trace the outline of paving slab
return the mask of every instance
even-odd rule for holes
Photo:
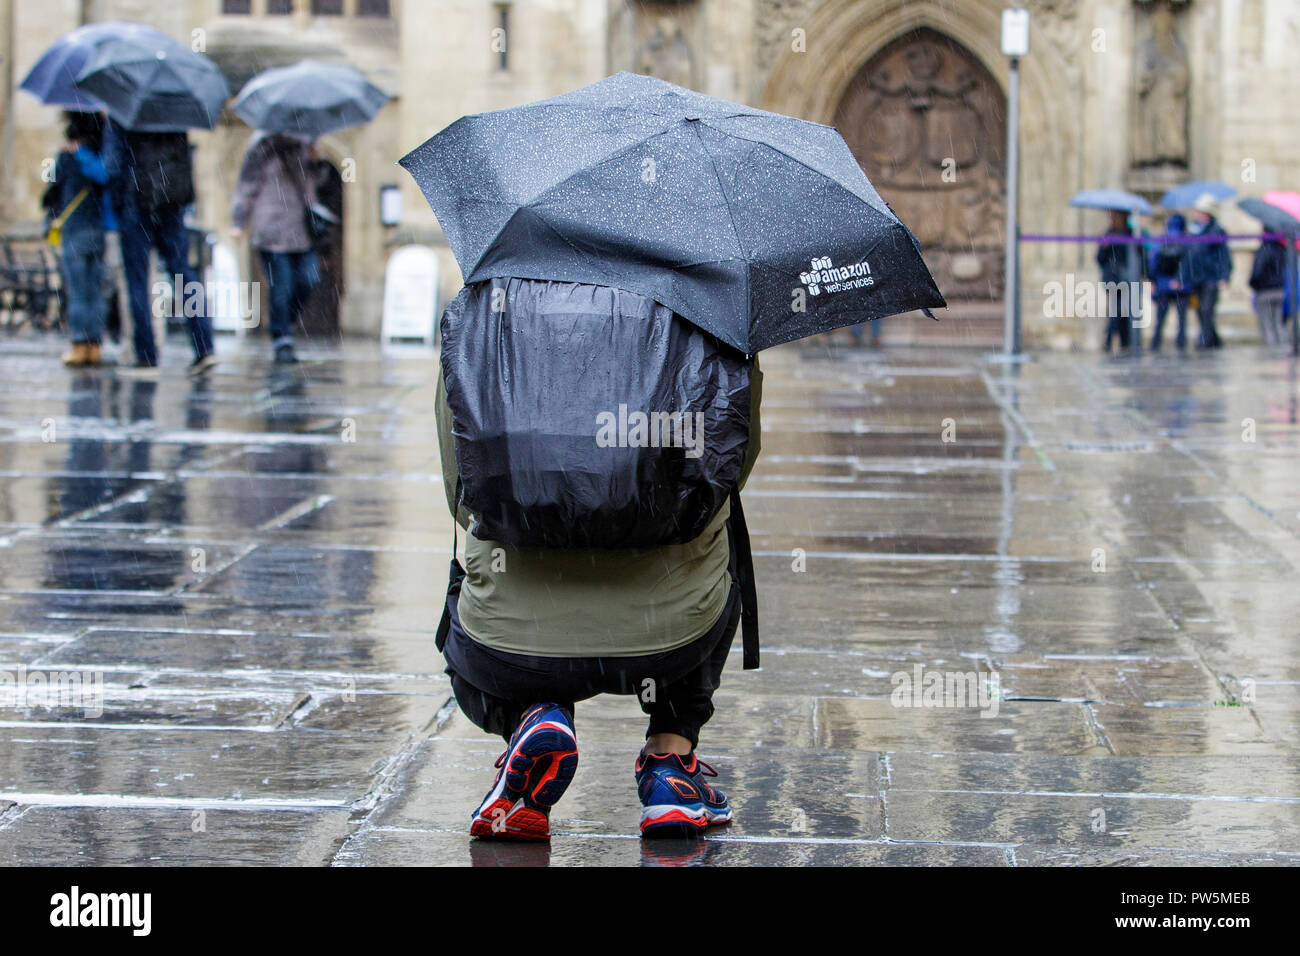
[[[350,813],[345,810],[228,810],[180,806],[170,809],[116,809],[31,806],[6,824],[0,820],[0,866],[103,866],[126,867],[155,866],[319,866],[328,861],[351,833]]]
[[[550,846],[503,845],[468,838],[469,813],[490,785],[502,744],[457,712],[432,635],[442,609],[451,536],[435,436],[436,352],[389,354],[366,342],[303,349],[301,366],[273,367],[263,342],[221,340],[219,367],[199,380],[185,374],[183,342],[170,341],[156,382],[62,368],[55,339],[6,340],[6,378],[0,385],[0,864],[158,865],[1292,866],[1300,862],[1300,588],[1300,492],[1294,480],[1300,430],[1288,411],[1295,388],[1288,363],[1248,347],[1187,359],[1147,356],[1136,363],[1044,353],[1012,367],[960,349],[857,350],[811,341],[764,352],[763,456],[744,493],[755,553],[764,639],[762,670],[744,673],[735,645],[699,749],[737,808],[736,822],[699,842],[642,843],[632,767],[646,724],[635,698],[603,698],[578,704],[579,775],[554,814]],[[91,700],[41,696],[52,674],[93,683]],[[899,699],[900,678],[914,680],[921,693]],[[1256,441],[1242,441],[1243,418],[1256,420]],[[927,678],[953,694],[926,699]]]

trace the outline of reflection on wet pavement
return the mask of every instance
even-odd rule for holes
[[[579,776],[554,814],[550,847],[471,842],[467,816],[489,784],[500,745],[457,713],[431,637],[441,609],[451,529],[443,498],[433,410],[437,366],[428,352],[386,354],[363,342],[313,354],[288,373],[231,343],[214,374],[194,382],[175,364],[153,382],[62,369],[56,343],[8,342],[0,391],[0,863],[148,864],[775,865],[792,864],[1045,865],[1300,863],[1300,495],[1294,467],[1300,447],[1296,367],[1248,349],[1182,360],[1148,356],[1135,364],[1050,354],[1013,366],[962,350],[831,351],[815,343],[765,353],[763,457],[745,493],[760,585],[765,667],[742,673],[737,648],[700,747],[736,806],[736,822],[703,842],[642,844],[631,768],[645,725],[632,698],[604,698],[578,706]]]

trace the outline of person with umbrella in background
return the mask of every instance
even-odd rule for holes
[[[248,145],[232,200],[232,235],[238,241],[247,230],[252,244],[258,251],[269,286],[270,330],[274,360],[282,365],[297,362],[293,339],[304,306],[321,276],[314,246],[316,239],[309,227],[312,206],[316,203],[316,180],[306,172],[314,167],[310,142],[290,134],[269,134],[258,131]]]
[[[1130,242],[1107,240],[1105,236],[1132,238],[1134,233],[1129,216],[1150,215],[1153,211],[1149,201],[1138,195],[1114,188],[1083,189],[1068,200],[1071,207],[1104,210],[1110,215],[1110,226],[1099,245],[1096,260],[1101,270],[1102,293],[1106,296],[1107,326],[1104,349],[1108,353],[1113,340],[1118,339],[1121,348],[1141,349],[1140,333],[1135,327],[1134,318],[1140,309],[1140,295],[1136,292],[1143,273],[1142,253],[1138,245]]]
[[[1197,311],[1200,328],[1197,349],[1217,349],[1223,347],[1216,326],[1217,301],[1221,287],[1226,286],[1232,272],[1232,261],[1225,240],[1191,243],[1187,255],[1187,268],[1192,289],[1198,298]],[[1227,236],[1216,218],[1218,203],[1208,192],[1196,200],[1189,234],[1193,236]]]
[[[170,282],[181,276],[179,287],[173,285],[173,308],[184,310],[194,357],[189,369],[197,375],[216,364],[212,329],[205,298],[191,296],[190,290],[203,287],[189,260],[189,239],[184,219],[186,208],[194,202],[193,167],[188,137],[182,132],[151,133],[128,130],[110,118],[105,137],[105,150],[114,214],[117,220],[133,329],[134,371],[147,374],[158,367],[159,353],[153,326],[151,254],[155,249],[162,259]]]
[[[101,364],[101,342],[104,331],[106,302],[103,293],[103,264],[105,248],[104,189],[108,176],[100,154],[102,143],[102,122],[97,114],[68,112],[65,134],[66,140],[56,162],[54,176],[44,203],[53,219],[51,242],[58,246],[71,348],[62,358],[68,366],[97,366]]]
[[[437,412],[444,483],[455,525],[469,527],[463,567],[453,551],[446,604],[437,637],[458,704],[471,722],[508,742],[491,789],[471,814],[470,834],[487,838],[548,839],[550,811],[572,781],[578,761],[574,704],[602,693],[636,695],[649,723],[633,769],[644,837],[698,835],[734,816],[727,795],[707,781],[717,775],[696,753],[736,628],[741,629],[745,670],[759,666],[756,588],[739,490],[759,453],[761,380],[754,353],[784,342],[945,302],[921,257],[918,241],[883,202],[835,129],[715,99],[653,78],[622,73],[557,98],[460,119],[401,159],[433,207],[467,283],[443,315]]]
[[[1283,335],[1283,326],[1289,317],[1286,307],[1285,295],[1286,281],[1286,248],[1280,240],[1269,238],[1263,240],[1253,259],[1249,284],[1254,293],[1254,304],[1260,328],[1262,342],[1266,346],[1277,346],[1286,344]]]
[[[1104,351],[1110,353],[1113,339],[1117,341],[1121,350],[1129,350],[1131,338],[1130,331],[1141,334],[1132,328],[1132,312],[1134,305],[1130,282],[1134,278],[1131,274],[1128,244],[1107,242],[1103,238],[1095,258],[1101,270],[1101,280],[1105,289],[1108,319],[1104,347]],[[1122,210],[1111,210],[1111,220],[1106,235],[1129,237],[1133,235],[1128,220],[1128,214]]]
[[[233,199],[232,213],[233,235],[238,240],[248,230],[253,246],[258,249],[270,289],[270,329],[276,362],[294,363],[293,334],[300,322],[302,310],[322,276],[317,247],[337,238],[338,217],[317,196],[324,161],[314,143],[319,137],[372,119],[390,98],[347,64],[329,64],[307,59],[293,65],[266,70],[249,80],[232,105],[236,113],[257,130],[247,149]]]
[[[1262,199],[1250,197],[1238,201],[1242,210],[1260,221],[1265,231],[1275,238],[1267,239],[1256,254],[1250,284],[1256,290],[1255,303],[1261,324],[1261,333],[1267,346],[1269,330],[1275,335],[1277,345],[1286,345],[1281,328],[1290,322],[1287,336],[1292,354],[1300,356],[1300,330],[1294,320],[1300,312],[1297,302],[1297,288],[1300,284],[1296,250],[1300,245],[1300,194],[1271,190]]]
[[[1150,252],[1149,271],[1154,280],[1155,321],[1150,348],[1153,352],[1160,352],[1164,323],[1171,305],[1176,308],[1178,325],[1175,345],[1181,353],[1186,347],[1186,323],[1191,293],[1191,285],[1185,245],[1171,242],[1159,245]],[[1181,214],[1173,213],[1166,222],[1166,235],[1175,238],[1185,235],[1185,219]]]
[[[172,308],[183,311],[195,357],[190,365],[191,374],[203,373],[216,364],[211,323],[202,282],[190,264],[185,212],[195,199],[192,158],[186,130],[190,128],[213,128],[230,90],[213,62],[157,32],[133,32],[101,41],[76,79],[77,87],[104,102],[109,114],[104,153],[121,245],[132,316],[135,365],[131,371],[149,375],[158,365],[159,355],[152,325],[150,255],[155,249],[163,259],[173,289]]]
[[[68,119],[83,124],[84,142],[103,143],[105,102],[77,82],[102,45],[116,39],[129,38],[165,45],[171,42],[168,36],[147,25],[115,21],[105,21],[79,27],[61,36],[42,53],[21,83],[20,88],[47,105],[62,107],[69,111]],[[103,191],[103,209],[105,236],[103,267],[108,273],[112,307],[106,327],[116,340],[120,322],[119,307],[129,299],[123,288],[123,259],[111,188]],[[101,145],[93,145],[94,152],[102,154]]]

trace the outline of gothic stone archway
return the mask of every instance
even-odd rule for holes
[[[950,304],[964,303],[967,307],[953,313],[987,312],[1003,295],[1005,196],[1005,97],[993,76],[968,49],[937,31],[923,26],[895,38],[864,64],[844,90],[833,120],[877,190],[921,241],[925,259]]]
[[[771,23],[759,46],[759,104],[765,109],[832,124],[849,88],[867,64],[894,42],[927,29],[942,36],[950,49],[970,54],[995,81],[999,108],[1004,101],[1010,69],[999,48],[1000,19],[1005,0],[755,0],[759,23]],[[1081,32],[1076,0],[1027,0],[1022,5],[1035,10],[1033,53],[1021,61],[1022,224],[1027,230],[1050,233],[1079,231],[1079,211],[1068,208],[1069,195],[1084,185],[1082,76],[1076,42]],[[996,299],[957,300],[946,287],[954,307],[940,312],[941,323],[913,321],[882,323],[885,336],[901,342],[913,337],[970,344],[995,344],[1001,340],[1001,302]],[[1070,270],[1090,267],[1079,246],[1031,244],[1021,247],[1023,290],[1032,290]],[[1068,345],[1078,331],[1042,322],[1041,303],[1025,302],[1025,341]],[[792,47],[791,30],[799,28],[806,39],[806,52]]]

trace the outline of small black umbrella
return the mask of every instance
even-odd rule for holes
[[[1270,232],[1295,235],[1300,234],[1300,221],[1286,211],[1261,199],[1253,198],[1246,198],[1238,201],[1239,207],[1244,211],[1261,222],[1262,226]]]
[[[156,39],[147,35],[130,35],[107,40],[101,43],[77,79],[77,85],[102,101],[113,118],[127,128],[139,131],[166,132],[197,128],[212,129],[230,93],[222,73],[211,60],[170,39]]]
[[[650,77],[621,73],[584,88],[542,102],[461,118],[402,159],[437,215],[467,282],[503,276],[572,281],[625,288],[652,298],[745,353],[855,323],[917,309],[946,305],[920,255],[919,243],[873,189],[842,138],[833,128],[718,100]]]
[[[387,94],[367,81],[361,73],[347,65],[327,64],[312,60],[304,60],[292,66],[267,70],[254,77],[244,86],[233,105],[235,112],[253,127],[269,132],[301,135],[313,139],[351,126],[370,121],[389,100]]]

